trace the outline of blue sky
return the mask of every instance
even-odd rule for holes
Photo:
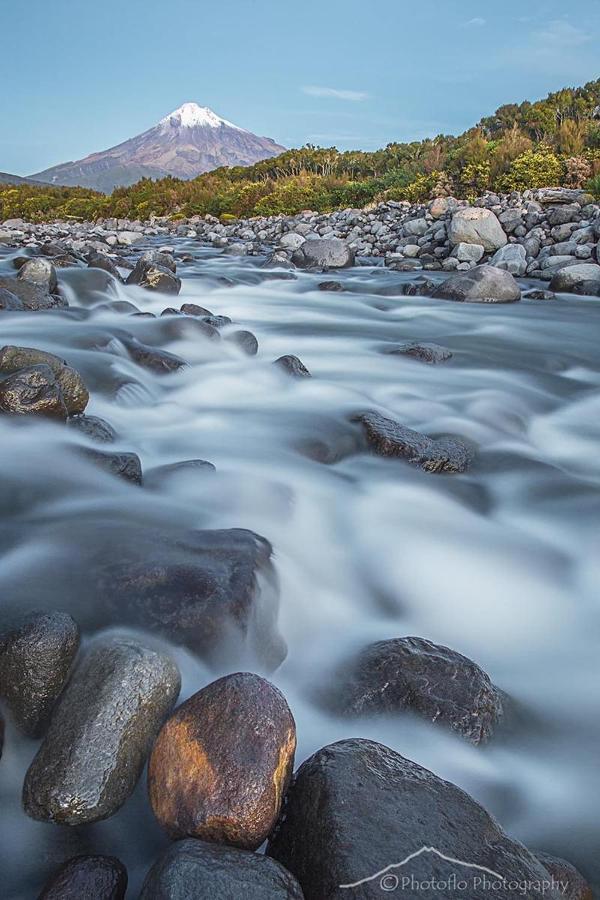
[[[195,100],[240,125],[292,147],[307,143],[374,149],[392,140],[410,140],[440,133],[458,133],[503,103],[536,98],[563,86],[579,84],[600,76],[600,0],[504,0],[495,3],[478,0],[247,0],[0,0],[2,51],[0,55],[0,170],[23,175],[109,147],[142,131],[187,100]]]

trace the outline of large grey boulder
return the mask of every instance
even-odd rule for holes
[[[600,295],[600,265],[592,263],[583,263],[585,264],[572,265],[554,274],[550,284],[551,291],[588,295]]]
[[[300,248],[305,241],[305,237],[303,235],[293,232],[289,232],[282,235],[279,241],[279,247],[285,250],[295,251]]]
[[[292,261],[298,266],[304,268],[314,267],[325,268],[345,268],[353,265],[355,254],[345,241],[335,238],[311,239],[305,241],[298,250],[293,253]]]
[[[98,639],[92,644],[77,667],[53,714],[48,732],[26,775],[23,790],[23,804],[28,815],[37,820],[72,825],[94,822],[108,817],[118,810],[134,789],[156,735],[179,694],[180,680],[178,669],[169,657],[125,637]]]
[[[526,252],[525,247],[519,244],[508,244],[498,250],[489,263],[495,267],[509,272],[514,276],[522,276],[526,273],[527,267]]]
[[[518,894],[515,885],[527,883],[526,900],[556,900],[564,895],[550,887],[551,877],[544,865],[520,843],[510,838],[484,808],[462,790],[382,744],[362,739],[347,739],[321,748],[300,767],[288,795],[285,811],[266,851],[296,876],[307,900],[341,900],[349,897],[378,900],[387,894],[433,900],[450,900],[457,896],[456,881],[466,881],[465,890],[459,892],[470,900],[514,900]],[[413,877],[419,887],[411,889]]]
[[[52,294],[56,293],[58,286],[56,271],[54,265],[47,259],[40,257],[28,260],[20,269],[17,277],[22,280],[30,282],[37,285],[47,293]]]
[[[415,236],[419,237],[425,235],[429,228],[429,224],[426,218],[422,217],[419,217],[403,222],[403,228],[406,235]]]
[[[504,303],[519,301],[521,296],[521,291],[513,276],[508,272],[492,265],[483,265],[473,268],[470,272],[459,273],[450,277],[439,285],[432,295],[436,298],[455,301],[470,302]]]
[[[467,207],[457,211],[453,216],[448,229],[448,236],[451,244],[455,245],[460,243],[481,244],[486,252],[494,252],[507,243],[507,237],[496,215],[490,210],[482,208]]]

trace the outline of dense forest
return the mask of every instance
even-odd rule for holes
[[[210,214],[223,218],[291,214],[307,209],[325,212],[336,208],[359,207],[385,199],[420,201],[435,196],[451,195],[468,199],[489,190],[504,192],[554,185],[584,187],[600,199],[600,79],[578,88],[563,89],[540,101],[505,105],[458,137],[442,135],[415,143],[392,143],[375,152],[345,151],[308,145],[247,167],[221,168],[187,182],[170,177],[155,181],[143,179],[131,187],[117,189],[109,197],[87,189],[29,185],[0,185],[0,220],[19,216],[31,221],[73,217],[89,220],[110,216],[147,220],[153,215],[187,216]]]

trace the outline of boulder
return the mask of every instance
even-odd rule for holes
[[[273,859],[263,855],[235,848],[212,844],[196,839],[186,839],[174,843],[165,851],[149,871],[142,888],[139,900],[184,900],[188,898],[209,898],[213,900],[297,900],[303,900],[302,890],[293,875]]]
[[[292,774],[296,742],[295,723],[285,699],[278,689],[260,676],[248,673],[238,673],[220,678],[195,694],[178,708],[164,725],[153,748],[148,767],[148,787],[151,806],[157,819],[171,838],[192,837],[251,850],[257,849],[270,834],[277,820],[283,798]]]
[[[83,447],[79,450],[85,457],[110,474],[124,479],[137,485],[141,485],[143,480],[142,465],[139,457],[136,453],[130,452],[115,452],[103,451],[93,448]]]
[[[108,856],[82,856],[74,857],[63,864],[59,870],[47,883],[37,900],[124,900],[128,881],[126,869],[118,859]]]
[[[181,280],[169,270],[161,266],[155,265],[150,265],[145,270],[143,278],[139,283],[140,287],[160,293],[178,295],[181,289]]]
[[[247,355],[254,356],[258,354],[258,342],[255,336],[252,332],[245,330],[239,330],[227,335],[226,340],[234,345]]]
[[[353,265],[355,256],[354,252],[345,241],[334,238],[327,239],[309,239],[304,242],[299,249],[294,252],[292,259],[295,265],[304,268],[320,268],[324,269],[335,268],[346,268]]]
[[[452,201],[448,198],[444,197],[440,197],[433,200],[430,205],[429,210],[433,219],[442,219],[450,210]]]
[[[278,245],[282,250],[294,251],[299,249],[305,241],[306,239],[303,235],[293,232],[289,232],[282,235],[279,240]]]
[[[42,289],[46,294],[53,294],[57,292],[58,288],[58,282],[55,267],[48,259],[41,257],[36,258],[29,259],[19,268],[18,278],[36,285]]]
[[[113,443],[117,438],[116,432],[112,426],[104,420],[98,417],[84,414],[80,414],[71,416],[67,423],[69,427],[78,431],[91,440],[100,443]]]
[[[418,217],[416,218],[410,219],[404,222],[402,227],[406,235],[418,237],[425,235],[429,228],[429,223],[425,217]]]
[[[507,237],[496,215],[490,209],[471,207],[466,207],[455,212],[450,222],[448,230],[448,236],[451,244],[456,245],[462,243],[483,245],[485,252],[494,252],[507,243]]]
[[[192,316],[197,316],[202,318],[211,316],[214,314],[211,311],[203,307],[193,303],[183,303],[180,308],[181,313]]]
[[[535,191],[535,198],[537,202],[544,205],[557,204],[571,204],[573,203],[584,204],[589,196],[584,190],[580,189],[558,188],[542,188]]]
[[[410,429],[391,419],[387,418],[376,412],[369,412],[358,415],[357,420],[362,426],[368,446],[379,456],[403,458],[427,472],[436,473],[453,473],[466,471],[471,460],[471,451],[466,445],[456,439],[444,438],[436,440]]]
[[[428,900],[449,900],[457,896],[456,881],[468,882],[461,894],[471,900],[489,900],[490,894],[499,900],[515,900],[519,884],[526,882],[531,886],[525,896],[530,900],[558,900],[560,893],[549,888],[550,873],[524,846],[508,837],[498,824],[470,795],[392,750],[371,740],[351,739],[331,744],[314,753],[298,770],[288,796],[284,813],[266,851],[296,876],[307,900],[342,900],[349,896],[378,899],[387,891]]]
[[[48,365],[35,365],[20,370],[0,381],[0,413],[6,413],[22,415],[39,415],[44,417],[63,421],[67,419],[68,413],[61,389],[52,371]]]
[[[594,900],[592,889],[576,868],[566,860],[535,850],[534,855],[550,873],[553,878],[561,884],[561,894],[565,900]]]
[[[288,354],[280,357],[274,361],[273,365],[276,366],[287,374],[293,377],[311,377],[311,373],[298,357],[292,354]]]
[[[178,370],[186,365],[185,361],[176,355],[160,349],[146,345],[135,338],[129,338],[123,337],[121,340],[132,359],[139,365],[153,372],[160,374],[166,374]]]
[[[34,311],[60,308],[64,308],[68,306],[67,301],[63,298],[56,295],[52,295],[47,292],[43,286],[34,282],[24,279],[4,277],[0,275],[0,289],[8,290],[12,294],[16,295],[21,302],[24,309]]]
[[[460,242],[454,248],[451,255],[456,258],[460,262],[470,262],[476,264],[481,260],[485,252],[484,248],[481,244]]]
[[[347,290],[341,282],[333,281],[324,281],[318,283],[318,290],[328,292],[343,292]]]
[[[410,342],[398,345],[386,346],[383,352],[390,355],[397,355],[406,356],[430,364],[438,364],[449,360],[453,355],[451,351],[435,343],[423,342]]]
[[[600,295],[600,265],[589,263],[584,263],[567,267],[554,274],[550,283],[550,290],[558,293],[570,293],[596,296]]]
[[[4,628],[0,634],[0,693],[17,727],[27,736],[35,738],[41,736],[46,728],[53,708],[66,683],[79,646],[80,635],[78,625],[67,613],[59,612],[32,613]]]
[[[122,280],[116,264],[112,258],[102,252],[96,251],[92,251],[88,254],[87,263],[89,268],[97,268],[107,272],[114,276],[118,281]]]
[[[176,699],[180,688],[179,672],[170,658],[128,637],[97,638],[87,649],[54,711],[49,729],[26,775],[23,790],[23,804],[28,815],[37,820],[72,825],[80,825],[105,819],[117,811],[133,791],[157,732]]]
[[[332,706],[343,714],[355,716],[412,712],[436,724],[446,727],[477,745],[488,741],[503,718],[503,700],[501,692],[493,685],[488,676],[478,665],[455,651],[418,637],[408,637],[379,641],[366,647],[355,657],[342,666],[333,686],[325,692]]]
[[[467,272],[463,272],[452,275],[438,285],[433,293],[433,298],[465,302],[506,303],[520,300],[521,291],[513,276],[508,272],[490,265],[480,265]]]
[[[140,232],[128,231],[124,230],[117,233],[117,242],[123,246],[130,246],[142,242],[144,239],[144,235]]]
[[[33,348],[7,345],[0,349],[0,372],[8,374],[17,372],[22,369],[33,366],[45,365],[50,368],[61,390],[64,402],[70,416],[84,412],[89,400],[89,393],[80,374],[69,366],[66,361],[51,353]]]
[[[519,244],[508,244],[499,249],[490,261],[490,265],[509,272],[514,276],[519,277],[524,275],[527,270],[527,263],[525,247]]]

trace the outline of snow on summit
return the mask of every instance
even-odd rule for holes
[[[202,107],[194,102],[187,102],[161,120],[160,124],[178,125],[185,128],[204,127],[218,128],[224,126],[242,131],[245,130],[219,116],[208,107]]]

